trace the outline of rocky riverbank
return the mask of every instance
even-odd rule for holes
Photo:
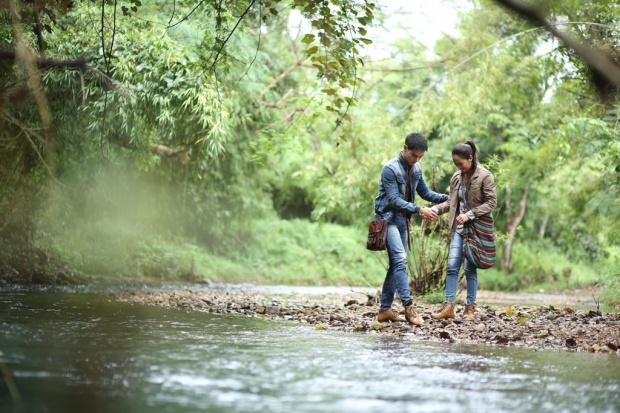
[[[117,300],[130,303],[223,314],[238,314],[269,319],[280,319],[307,324],[315,328],[367,334],[379,334],[409,337],[414,340],[453,342],[505,346],[515,346],[540,350],[544,349],[583,352],[620,354],[620,313],[602,313],[596,309],[586,310],[556,306],[478,305],[476,321],[461,321],[462,305],[457,305],[456,318],[446,320],[434,320],[429,316],[438,310],[439,305],[419,303],[414,304],[426,322],[423,326],[415,327],[408,323],[379,323],[376,316],[377,309],[376,296],[361,293],[312,295],[306,294],[266,294],[261,291],[212,287],[207,288],[172,291],[143,291],[125,292],[116,296]],[[396,311],[403,308],[395,305]]]

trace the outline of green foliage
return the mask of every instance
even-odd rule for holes
[[[280,220],[263,220],[255,222],[253,226],[253,241],[242,257],[237,258],[248,266],[248,268],[274,283],[320,285],[381,285],[385,275],[386,257],[381,253],[373,253],[365,249],[366,233],[367,229],[363,230],[326,223],[313,223],[295,219],[290,221]]]
[[[437,288],[430,290],[420,297],[421,301],[430,304],[436,304],[443,303],[445,298],[445,290],[440,288]]]
[[[603,293],[600,298],[604,302],[608,304],[616,307],[620,305],[620,273],[616,273],[609,276],[605,283],[605,289]]]
[[[194,258],[190,251],[185,248],[181,239],[174,242],[159,240],[149,240],[136,249],[138,250],[127,258],[125,268],[123,268],[123,273],[130,278],[138,278],[157,279],[175,281],[191,281],[196,279]]]
[[[150,151],[153,144],[166,145],[177,151],[192,149],[191,156],[198,161],[216,156],[223,152],[227,136],[227,113],[218,96],[216,79],[204,71],[200,52],[196,50],[194,43],[178,40],[162,31],[161,27],[147,21],[123,16],[116,23],[113,51],[112,81],[117,82],[113,91],[103,91],[98,83],[89,82],[82,91],[84,103],[79,114],[88,118],[92,121],[86,126],[95,136],[99,133],[113,143],[128,148],[141,148]],[[55,31],[48,37],[52,43],[60,46],[57,52],[69,56],[79,55],[87,51],[90,60],[95,67],[105,68],[108,63],[100,48],[101,41],[97,35],[99,28],[91,25],[101,11],[80,2],[65,18],[60,24],[71,24],[73,30]],[[60,82],[62,86],[77,90],[81,79],[78,72],[69,77],[65,72],[59,76],[52,72],[48,76],[48,82]],[[148,10],[142,10],[145,18],[156,17]],[[145,167],[155,166],[147,160]],[[74,113],[76,108],[67,108]],[[75,33],[84,34],[76,38]]]
[[[526,212],[515,236],[512,275],[494,269],[481,272],[481,288],[515,290],[543,285],[545,289],[596,283],[607,277],[610,294],[617,288],[616,275],[608,270],[620,255],[620,150],[617,100],[607,92],[603,100],[591,76],[572,51],[550,41],[548,35],[485,1],[460,18],[460,36],[440,39],[432,59],[413,39],[395,39],[389,47],[395,59],[375,63],[359,54],[370,41],[366,32],[379,10],[369,1],[264,0],[255,2],[121,1],[114,17],[112,4],[104,3],[105,15],[89,1],[64,2],[41,0],[38,5],[60,6],[44,14],[46,57],[67,61],[83,56],[87,63],[80,70],[42,69],[54,134],[41,133],[41,109],[30,97],[27,68],[4,60],[0,65],[0,203],[0,242],[18,247],[4,249],[2,269],[16,268],[9,256],[19,256],[54,278],[65,259],[85,273],[170,280],[197,276],[236,282],[381,285],[385,272],[385,255],[368,253],[363,244],[382,165],[398,153],[408,132],[421,131],[429,137],[430,149],[421,163],[427,181],[437,192],[445,192],[454,167],[449,154],[453,144],[472,138],[480,148],[481,161],[495,173],[500,203],[496,213],[497,231],[505,237],[521,195],[527,192]],[[563,29],[608,50],[617,50],[617,36],[612,36],[619,10],[612,1],[570,2],[546,2]],[[415,249],[409,257],[413,283],[419,291],[433,291],[443,279],[447,243],[437,230],[414,226]],[[31,2],[20,2],[27,44],[36,51]],[[8,14],[0,11],[0,48],[16,46]],[[39,259],[49,252],[60,266],[45,267]],[[274,208],[281,217],[307,219],[284,221],[273,218]]]
[[[529,241],[531,242],[517,244],[514,248],[514,269],[512,273],[506,274],[495,268],[479,272],[479,288],[498,291],[517,291],[529,289],[562,290],[600,283],[606,277],[601,265],[593,265],[595,261],[586,260],[581,261],[571,256],[567,256],[563,250],[543,241]]]
[[[285,221],[275,218],[270,220],[260,220],[252,223],[244,251],[230,250],[227,255],[215,254],[210,250],[179,237],[167,237],[155,236],[115,222],[102,222],[96,227],[86,221],[78,232],[74,223],[64,234],[42,234],[42,246],[70,259],[72,264],[85,273],[134,279],[193,280],[204,278],[220,282],[249,282],[279,284],[378,286],[382,284],[386,269],[385,254],[368,252],[365,247],[365,232],[356,229],[330,224],[311,223],[304,220]],[[135,225],[145,225],[143,221]]]
[[[483,290],[498,291],[518,291],[523,288],[520,278],[521,274],[514,271],[508,274],[499,270],[496,267],[478,272],[478,288]]]

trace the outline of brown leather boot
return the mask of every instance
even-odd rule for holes
[[[410,305],[405,307],[405,318],[412,324],[418,326],[420,326],[424,324],[422,317],[418,314],[413,305]]]
[[[469,319],[475,319],[476,316],[475,313],[476,304],[470,304],[466,305],[462,318],[464,319],[468,318]]]
[[[388,322],[386,321],[395,322],[403,322],[407,321],[404,318],[400,317],[396,311],[392,309],[387,309],[389,310],[380,311],[377,318],[379,322]]]
[[[440,309],[438,313],[433,314],[430,316],[434,319],[440,319],[453,318],[455,317],[454,310],[454,303],[445,302]]]

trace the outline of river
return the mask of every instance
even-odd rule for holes
[[[82,413],[297,412],[554,412],[620,412],[620,357],[614,355],[542,351],[510,347],[472,346],[414,341],[405,337],[389,338],[368,334],[356,334],[316,330],[312,326],[249,317],[190,312],[115,302],[109,290],[97,291],[87,288],[32,288],[0,287],[0,413]]]

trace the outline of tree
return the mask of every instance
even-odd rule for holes
[[[32,2],[10,0],[0,12],[3,21],[0,48],[0,68],[3,83],[0,87],[1,140],[4,144],[0,152],[3,168],[0,175],[7,209],[16,213],[2,216],[2,234],[21,234],[23,250],[32,245],[34,215],[45,200],[34,195],[41,188],[48,188],[47,201],[58,199],[70,171],[89,170],[90,162],[122,165],[131,159],[138,169],[157,176],[161,185],[175,191],[179,204],[190,205],[192,219],[185,219],[187,230],[207,241],[224,231],[224,227],[214,228],[212,222],[226,222],[227,217],[244,209],[256,210],[262,199],[252,166],[246,169],[243,151],[233,150],[247,144],[248,134],[236,135],[243,127],[243,122],[230,118],[231,96],[240,96],[239,82],[254,62],[235,42],[247,33],[279,37],[290,5],[310,22],[303,40],[303,60],[308,59],[331,104],[325,107],[337,115],[335,121],[340,124],[353,100],[350,89],[356,87],[359,48],[370,41],[362,36],[373,17],[374,3],[342,1],[309,2],[251,1],[245,4],[236,3],[181,1],[130,2],[36,0]],[[249,120],[247,107],[242,109],[244,119]],[[258,54],[260,43],[252,45]],[[244,202],[231,202],[236,197]]]
[[[435,128],[443,138],[454,143],[462,141],[464,136],[473,137],[487,156],[485,161],[496,168],[503,208],[504,219],[497,222],[505,228],[501,267],[506,271],[512,271],[511,254],[513,243],[532,203],[539,206],[540,190],[555,181],[556,171],[562,170],[567,160],[575,158],[577,152],[566,151],[567,145],[573,149],[585,147],[577,142],[608,141],[613,148],[607,129],[584,128],[585,124],[602,126],[607,104],[598,99],[597,92],[588,81],[589,71],[564,47],[553,42],[543,30],[529,28],[522,22],[491,8],[476,9],[463,19],[461,25],[462,39],[446,38],[437,45],[437,52],[448,62],[453,62],[454,68],[415,105],[429,109],[414,113],[413,121]],[[579,154],[589,154],[580,161],[600,162],[599,154],[588,150]],[[537,214],[548,214],[544,209],[529,211],[530,219],[538,222]],[[577,129],[589,138],[575,140]],[[603,162],[611,168],[615,155]],[[568,130],[573,138],[569,144],[566,137]],[[617,173],[610,170],[609,177],[617,177]],[[618,187],[610,184],[613,191]]]

